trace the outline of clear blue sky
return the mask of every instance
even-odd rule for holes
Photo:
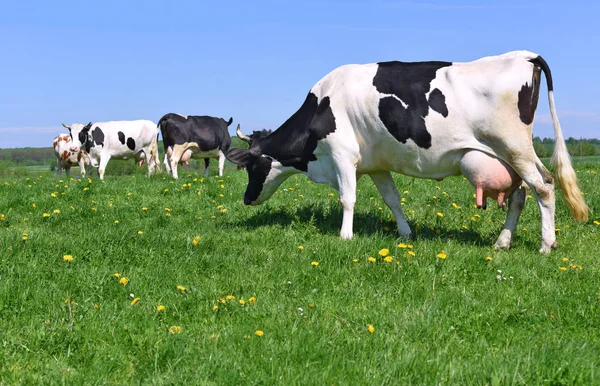
[[[600,2],[503,0],[433,1],[210,1],[9,1],[0,5],[0,147],[51,146],[53,136],[64,131],[60,123],[114,120],[149,119],[155,122],[166,112],[231,117],[246,131],[262,128],[275,129],[301,106],[308,90],[323,76],[336,67],[348,63],[364,63],[388,60],[416,61],[423,60],[467,61],[516,49],[525,49],[539,53],[548,61],[553,72],[557,106],[565,137],[600,137],[600,30],[599,26]],[[553,137],[544,85],[533,133],[537,136]]]

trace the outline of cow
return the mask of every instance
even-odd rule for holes
[[[219,176],[222,176],[225,158],[225,154],[231,145],[231,138],[227,128],[234,121],[231,117],[228,122],[223,119],[209,116],[186,116],[173,113],[169,113],[161,117],[158,123],[162,135],[165,154],[165,162],[169,167],[174,178],[178,179],[177,167],[179,162],[187,162],[191,158],[205,158],[205,176],[209,175],[209,158],[215,158],[219,160]]]
[[[253,140],[263,138],[271,134],[272,130],[263,129],[261,130],[256,130],[251,133],[253,134],[246,135],[241,132],[239,125],[237,126],[236,132],[237,136],[242,140],[247,143],[250,148],[252,145]],[[242,170],[245,168],[242,166],[237,165],[237,170]]]
[[[156,168],[160,167],[158,156],[157,138],[158,132],[154,123],[148,120],[137,120],[133,121],[114,121],[89,123],[85,126],[77,124],[68,126],[63,123],[64,128],[69,129],[72,142],[71,151],[78,151],[83,148],[90,158],[91,165],[98,168],[99,179],[103,180],[107,164],[111,158],[120,159],[134,158],[140,165],[145,161],[148,165],[148,176],[152,174]]]
[[[419,178],[441,179],[461,174],[461,162],[464,170],[474,163],[462,160],[468,152],[476,152],[475,156],[484,159],[482,166],[505,167],[503,174],[509,181],[500,187],[510,194],[506,221],[495,244],[495,248],[510,248],[514,232],[526,198],[525,187],[517,187],[510,193],[511,185],[521,179],[531,188],[541,212],[542,236],[540,252],[547,253],[556,247],[554,178],[533,151],[532,126],[537,105],[542,71],[546,78],[548,96],[556,143],[552,161],[556,168],[556,176],[574,220],[587,221],[588,209],[577,183],[577,178],[568,154],[555,108],[552,77],[548,64],[540,55],[526,51],[514,51],[502,55],[486,57],[470,62],[403,62],[397,61],[346,65],[335,69],[314,85],[299,110],[270,135],[254,141],[249,149],[231,149],[227,155],[228,159],[247,168],[249,180],[244,196],[244,204],[257,205],[268,199],[282,182],[292,174],[303,173],[315,182],[328,184],[339,191],[343,217],[340,235],[343,240],[353,238],[353,214],[356,197],[356,182],[362,175],[369,174],[397,221],[398,232],[401,237],[411,237],[411,230],[402,211],[398,192],[391,175],[392,171]],[[476,184],[476,175],[489,173],[481,168],[478,173],[468,173]],[[517,177],[512,179],[511,170]]]
[[[70,134],[62,133],[54,138],[53,143],[54,152],[57,160],[56,170],[58,179],[60,178],[63,170],[64,169],[68,178],[70,175],[70,168],[75,165],[79,165],[80,169],[81,175],[85,175],[85,165],[89,163],[89,158],[83,149],[78,152],[74,152],[70,150],[71,144]]]

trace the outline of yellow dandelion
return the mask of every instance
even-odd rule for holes
[[[63,258],[64,261],[71,262],[73,260],[73,256],[71,255],[64,255]]]
[[[235,298],[235,296],[231,295],[227,295],[226,298],[228,300],[234,300]]]
[[[494,259],[490,256],[486,256],[485,259],[487,262],[491,261]]]
[[[177,334],[181,333],[181,329],[182,330],[180,326],[171,326],[169,329],[169,333],[175,335],[173,334]]]
[[[93,305],[94,309],[99,309],[99,305],[97,303]]]
[[[375,329],[373,325],[371,324],[370,323],[367,327],[368,332],[370,333],[374,333],[375,331]]]
[[[592,222],[596,225],[600,225],[600,222],[596,220],[595,220]]]
[[[36,208],[36,203],[32,203],[32,207],[35,208]],[[1,215],[0,217],[1,219]]]
[[[569,259],[565,257],[561,259],[563,260],[561,261],[565,262],[568,262],[569,260]]]
[[[28,234],[24,232],[22,235],[22,239],[23,241],[27,241],[28,239]]]
[[[197,237],[196,235],[192,241],[192,243],[195,247],[196,246],[199,244],[200,236],[197,235]]]
[[[312,260],[311,265],[316,267],[317,266],[319,265],[319,262],[315,261],[313,261]]]
[[[143,207],[142,210],[143,211],[148,211],[148,208],[147,207]]]
[[[122,277],[119,282],[124,286],[126,286],[128,284],[129,280],[127,277]]]
[[[453,201],[452,206],[452,207],[456,209],[460,209],[461,207],[455,203]]]
[[[132,306],[136,304],[141,300],[139,299],[141,298],[137,297],[133,299],[130,304]]]
[[[113,276],[117,278],[120,278],[121,277],[120,273],[114,273]]]
[[[406,244],[402,243],[400,243],[399,245],[398,243],[398,248],[404,249],[408,247]]]
[[[178,284],[177,289],[181,291],[186,291],[186,288],[184,286],[179,285]]]
[[[226,302],[225,300],[219,297],[218,296],[216,300],[218,300],[216,301],[222,304],[225,304]]]
[[[118,224],[119,222],[119,220],[114,220],[114,224]]]
[[[447,256],[445,252],[443,251],[439,253],[436,256],[441,259],[446,259]]]
[[[564,271],[568,270],[567,269],[566,267],[559,267],[559,270]]]
[[[217,305],[213,305],[213,311],[215,311],[219,310],[219,306]]]
[[[167,207],[163,209],[167,212],[170,212],[171,210],[171,209]]]
[[[256,297],[252,296],[253,297],[250,297],[248,301],[252,304],[256,302]]]
[[[5,221],[5,214],[0,214],[0,221]]]
[[[384,257],[388,255],[389,255],[389,250],[386,248],[381,249],[379,252],[378,252],[380,256]]]
[[[388,257],[387,255],[384,259],[385,262],[390,263],[393,261],[393,257],[388,255]]]
[[[299,250],[303,250],[304,248],[304,246],[300,245],[297,247]]]
[[[333,193],[329,193],[328,196],[330,197],[334,197],[334,194]]]
[[[359,260],[355,258],[352,260],[354,263],[357,263]]]
[[[241,299],[239,301],[240,306],[241,305],[245,305],[246,304],[245,300]]]
[[[437,212],[437,216],[440,217],[444,217],[444,214],[441,212]]]
[[[143,231],[138,231],[138,233],[137,231],[138,235],[142,235],[143,233]]]
[[[165,306],[163,305],[158,305],[156,308],[156,310],[160,312],[160,311],[164,311],[165,310]]]
[[[411,244],[407,244],[407,248],[409,249],[413,249],[413,245]]]
[[[406,253],[409,255],[414,257],[415,256],[415,252],[411,250],[410,250]]]
[[[43,217],[50,217],[50,214],[48,213],[43,213]]]
[[[256,330],[255,333],[256,336],[261,337],[265,334],[264,333],[262,330]]]
[[[376,259],[374,257],[370,256],[368,258],[368,262],[372,263],[376,262]]]

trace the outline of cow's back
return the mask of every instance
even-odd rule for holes
[[[164,141],[170,145],[196,144],[201,151],[207,151],[219,149],[225,152],[228,150],[231,144],[231,139],[228,130],[227,125],[223,119],[207,116],[190,116],[184,117],[176,114],[172,114],[161,126]]]

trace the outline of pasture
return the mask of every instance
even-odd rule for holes
[[[222,178],[195,173],[181,172],[179,181],[160,174],[147,179],[140,168],[133,177],[107,174],[104,182],[91,178],[59,180],[49,173],[0,179],[0,384],[67,383],[258,384],[600,384],[600,161],[575,163],[586,200],[592,210],[589,223],[574,223],[557,189],[557,249],[549,255],[540,255],[540,217],[536,202],[528,198],[511,251],[495,251],[492,247],[506,216],[491,200],[487,212],[474,208],[473,188],[460,176],[439,182],[394,175],[415,239],[398,241],[392,216],[369,177],[359,180],[353,240],[340,241],[341,211],[336,191],[297,175],[287,180],[270,200],[258,207],[245,207],[241,201],[248,177],[245,172],[228,169]]]

